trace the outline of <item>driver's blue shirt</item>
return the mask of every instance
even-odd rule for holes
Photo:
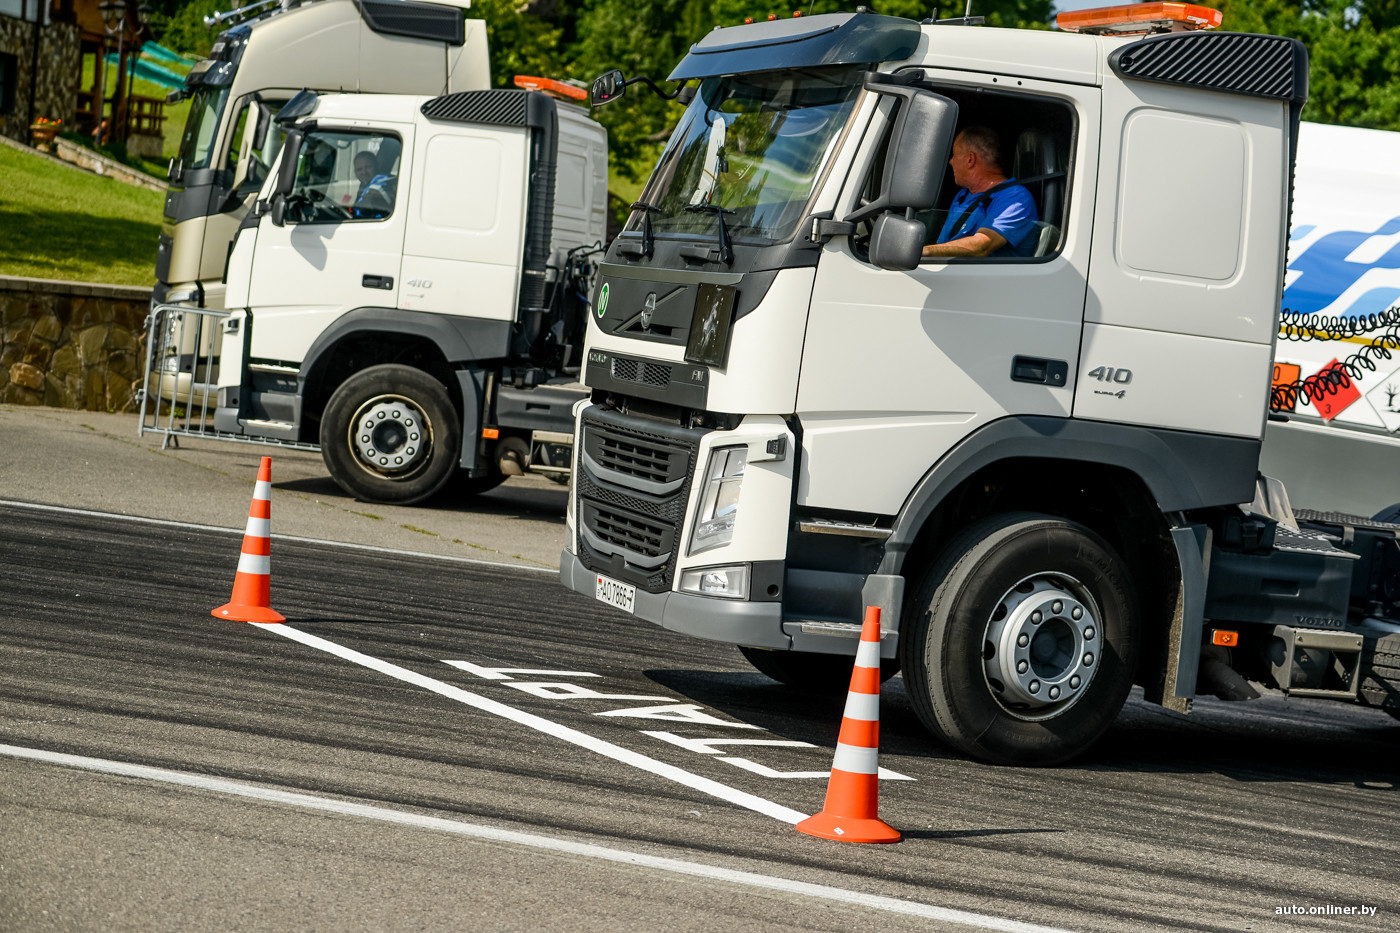
[[[374,176],[359,189],[351,209],[352,216],[356,218],[377,219],[387,217],[392,212],[396,191],[396,176],[385,174],[379,174]]]
[[[1016,184],[1009,184],[989,194],[973,194],[964,188],[956,195],[948,211],[947,218],[936,242],[941,243],[970,236],[980,228],[992,229],[1006,240],[1006,245],[992,252],[990,256],[1032,256],[1036,246],[1036,239],[1033,235],[1038,219],[1038,212],[1033,198],[1026,187]]]

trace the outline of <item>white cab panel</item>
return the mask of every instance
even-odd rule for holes
[[[219,366],[218,364],[216,385],[221,388],[241,386],[245,366],[244,353],[244,337],[248,323],[246,310],[242,307],[231,309],[228,317],[217,322],[221,337]]]
[[[248,305],[255,309],[250,358],[299,364],[316,338],[342,314],[360,307],[394,307],[397,302],[407,211],[402,208],[415,188],[408,159],[401,159],[393,212],[384,219],[274,224],[269,214],[260,219]],[[373,125],[375,134],[398,134],[405,153],[414,145],[412,125],[384,123]],[[375,278],[393,282],[388,289],[365,284]],[[262,195],[267,196],[278,172],[275,165]],[[317,131],[331,133],[341,132],[323,121]],[[337,178],[346,171],[347,159],[337,161]]]
[[[1086,323],[1081,370],[1074,401],[1076,417],[1114,422],[1258,438],[1262,433],[1261,412],[1265,409],[1270,388],[1271,346],[1264,344],[1219,340],[1194,336]]]
[[[834,238],[823,251],[813,291],[802,360],[796,410],[803,426],[803,456],[796,497],[801,505],[883,514],[896,514],[917,482],[944,454],[981,426],[1008,415],[1070,416],[1079,363],[1098,156],[1099,90],[955,72],[930,70],[931,80],[1040,93],[1071,103],[1078,116],[1070,179],[1069,212],[1060,253],[1047,260],[1021,262],[927,261],[911,272],[882,271],[854,254],[847,238]],[[1019,356],[1064,363],[1063,383],[1032,383],[1012,379],[1013,359]],[[851,210],[874,149],[873,139],[865,140],[836,214]]]
[[[527,131],[519,128],[462,125],[419,120],[414,164],[421,175],[407,197],[408,213],[415,219],[406,232],[398,308],[513,321],[518,297],[526,204]]]
[[[729,354],[725,368],[711,368],[708,405],[711,410],[765,414],[788,414],[795,410],[797,387],[803,352],[803,334],[816,270],[808,268],[780,271],[759,305],[732,325]]]
[[[1094,260],[1085,321],[1262,344],[1272,344],[1282,285],[1275,274],[1284,246],[1287,151],[1287,106],[1280,102],[1165,86],[1142,81],[1127,82],[1107,80],[1104,90],[1104,126],[1122,128],[1104,135],[1099,196],[1101,222],[1094,231]]]
[[[258,232],[256,228],[242,230],[235,240],[228,262],[227,282],[225,290],[223,308],[243,308],[248,306],[254,256]]]

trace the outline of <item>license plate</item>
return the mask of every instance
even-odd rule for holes
[[[595,597],[600,601],[630,613],[634,613],[634,606],[636,590],[634,586],[619,582],[603,576],[597,575],[596,580]]]

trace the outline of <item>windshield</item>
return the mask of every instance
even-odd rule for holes
[[[179,157],[184,170],[202,169],[210,167],[210,162],[222,113],[229,94],[229,87],[218,88],[205,86],[195,91],[191,98],[191,104],[180,147]]]
[[[781,241],[791,236],[804,211],[819,172],[848,119],[861,86],[859,67],[823,70],[777,72],[706,79],[675,130],[643,194],[642,201],[657,208],[650,219],[655,233],[705,233],[716,228],[715,212],[686,210],[703,204],[725,208],[725,222],[734,240]],[[642,223],[642,211],[634,211],[625,230],[639,230]]]

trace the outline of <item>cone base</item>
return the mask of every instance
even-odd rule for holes
[[[894,843],[901,840],[901,834],[882,820],[835,816],[822,811],[796,824],[796,829],[800,832],[819,837],[841,841],[863,843]]]
[[[264,623],[280,623],[286,621],[285,617],[268,607],[241,605],[230,602],[211,611],[211,615],[218,618],[234,621]]]

